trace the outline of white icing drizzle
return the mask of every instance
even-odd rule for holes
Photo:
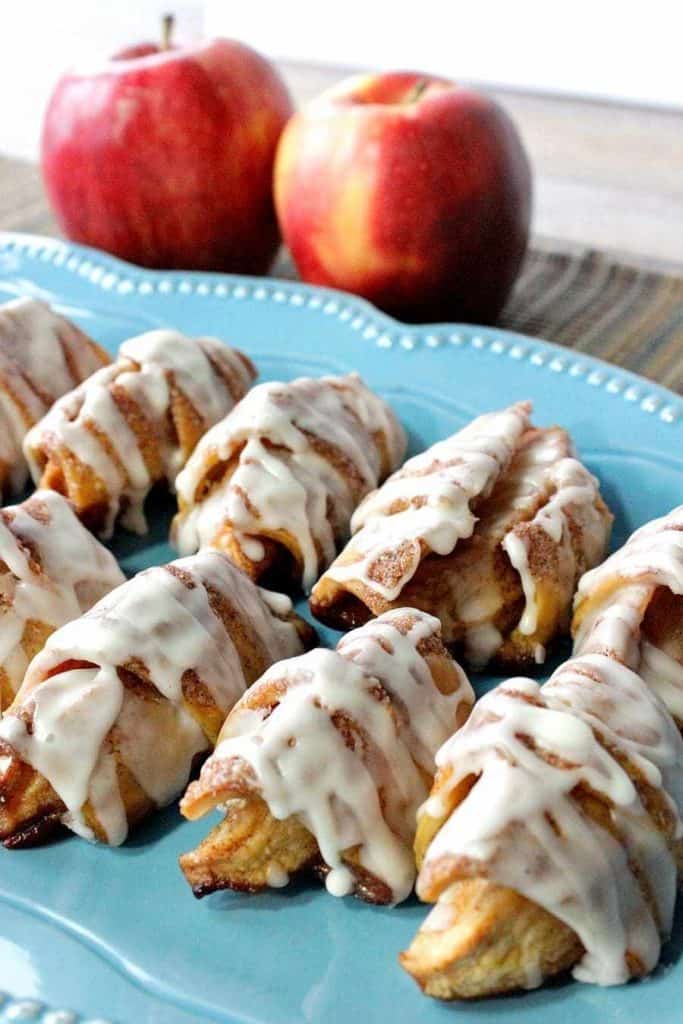
[[[556,427],[542,430],[534,428],[523,435],[513,457],[488,498],[478,509],[479,518],[471,541],[456,545],[454,562],[444,568],[443,577],[447,581],[445,605],[439,603],[438,612],[446,623],[452,620],[462,627],[465,652],[469,662],[480,667],[485,665],[498,651],[506,639],[494,624],[505,600],[495,568],[495,553],[514,525],[533,517],[541,501],[547,500],[552,492],[551,472],[554,464],[573,452],[570,439],[564,430]],[[451,638],[446,625],[445,636]]]
[[[392,469],[400,463],[405,451],[405,436],[389,407],[355,373],[344,377],[300,378],[290,383],[268,382],[253,389],[231,414],[204,436],[176,482],[182,510],[175,524],[174,540],[183,554],[212,544],[227,525],[247,556],[257,562],[264,554],[254,537],[287,534],[301,568],[304,587],[310,589],[322,569],[333,560],[338,543],[347,535],[352,512],[359,499],[378,485],[382,474],[381,450],[376,435],[382,435]],[[231,476],[202,499],[196,497],[207,469],[215,458],[227,463],[239,454],[239,462]],[[346,464],[338,468],[325,452],[316,449],[316,441],[331,446]]]
[[[183,703],[183,676],[192,670],[225,715],[246,688],[244,669],[229,631],[211,607],[208,590],[215,590],[229,603],[237,620],[251,625],[271,662],[303,650],[294,621],[275,617],[293,612],[288,598],[263,592],[218,552],[207,551],[164,567],[146,570],[104,598],[90,612],[54,633],[41,653],[31,663],[15,709],[32,706],[32,734],[18,715],[8,714],[0,723],[0,737],[8,742],[22,759],[43,773],[66,805],[65,824],[86,838],[94,838],[83,817],[83,805],[88,797],[111,845],[124,841],[128,830],[114,767],[114,756],[106,739],[112,730],[120,759],[130,770],[148,796],[159,806],[172,800],[186,785],[194,755],[208,749],[208,740]],[[145,700],[122,684],[117,668],[138,664],[146,668],[150,685],[166,701]],[[95,667],[50,673],[72,660],[91,663]],[[174,567],[183,578],[171,573]]]
[[[600,651],[611,654],[638,672],[649,686],[660,696],[679,723],[683,723],[683,652],[680,639],[673,639],[661,649],[640,636],[641,624],[650,602],[658,587],[665,587],[675,595],[683,595],[683,505],[664,516],[650,522],[635,532],[624,545],[599,566],[583,576],[579,584],[575,607],[581,623],[575,631],[575,652]],[[677,623],[678,631],[683,631],[683,623]],[[588,612],[584,614],[584,603],[589,605]]]
[[[54,630],[79,616],[125,579],[114,558],[81,524],[66,499],[53,491],[37,491],[28,502],[0,510],[0,570],[0,666],[16,693],[27,666],[27,659],[21,643],[27,623],[32,619]]]
[[[511,459],[523,433],[529,426],[530,403],[519,403],[506,410],[480,416],[456,434],[410,459],[377,490],[364,499],[353,515],[351,525],[353,536],[342,555],[330,566],[325,576],[342,584],[348,580],[358,580],[388,601],[396,600],[406,584],[414,575],[426,549],[445,556],[452,551],[459,540],[471,536],[477,520],[471,509],[472,502],[488,495]],[[371,570],[385,552],[394,552],[400,548],[406,549],[401,571],[389,583],[376,579]]]
[[[465,635],[464,645],[465,655],[469,664],[475,667],[484,667],[495,655],[504,643],[504,638],[501,632],[491,623],[484,622],[467,628]]]
[[[33,298],[19,298],[0,305],[0,461],[8,470],[10,490],[16,491],[24,485],[28,472],[22,449],[23,439],[28,429],[44,415],[55,400],[73,388],[106,362],[106,356],[83,333],[44,302]],[[4,482],[0,477],[0,488]]]
[[[476,776],[476,783],[437,833],[428,850],[418,881],[418,894],[424,896],[435,864],[442,858],[464,858],[482,865],[482,876],[517,891],[555,915],[577,933],[587,951],[573,973],[579,979],[605,985],[623,983],[629,976],[625,953],[636,954],[647,972],[657,963],[662,936],[670,929],[676,893],[676,864],[668,843],[647,813],[628,774],[597,738],[596,731],[659,789],[673,815],[676,839],[682,835],[680,812],[683,805],[683,741],[665,708],[634,672],[605,655],[592,654],[564,663],[542,689],[530,679],[511,679],[480,699],[464,728],[441,748],[436,759],[440,769],[449,769],[420,813],[441,814],[446,794],[467,777]],[[610,816],[621,842],[586,816],[573,791],[583,784],[610,805]],[[645,900],[632,869],[635,863],[651,890],[651,902]],[[440,894],[439,902],[449,903],[448,889]],[[551,763],[539,755],[539,750],[555,756]]]
[[[657,694],[677,721],[683,724],[683,664],[661,649],[644,640],[641,645],[641,658],[638,669],[639,673],[648,686]]]
[[[416,651],[420,641],[440,632],[438,620],[412,609],[391,612],[344,637],[335,652],[319,649],[271,668],[254,687],[265,688],[274,681],[284,681],[285,688],[275,709],[266,717],[242,701],[229,716],[206,770],[210,773],[216,762],[236,760],[248,764],[259,792],[275,818],[282,819],[295,815],[315,836],[323,859],[330,869],[325,883],[329,892],[339,897],[353,890],[353,875],[342,859],[343,851],[358,846],[361,865],[391,889],[394,903],[405,899],[412,889],[415,871],[411,845],[414,837],[416,809],[426,793],[425,777],[433,775],[435,750],[455,726],[459,706],[473,703],[472,689],[461,671],[457,691],[446,697],[439,692],[425,659]],[[356,749],[350,749],[332,718],[341,715],[363,738],[356,737]],[[397,625],[409,615],[413,620],[404,636]],[[380,682],[391,700],[377,690]]]
[[[542,467],[546,485],[552,493],[530,522],[518,524],[503,539],[502,546],[520,577],[525,599],[525,607],[517,627],[523,635],[533,635],[538,627],[539,612],[538,601],[538,583],[543,580],[530,568],[530,554],[536,529],[542,529],[555,546],[557,561],[561,569],[561,575],[567,586],[567,599],[569,603],[578,576],[583,566],[579,565],[573,549],[571,524],[580,528],[581,544],[581,556],[586,566],[595,565],[603,555],[608,538],[611,519],[605,516],[599,503],[599,483],[577,459],[568,457]]]
[[[597,567],[584,575],[580,581],[577,593],[577,605],[591,592],[617,577],[626,581],[652,583],[668,587],[674,594],[683,593],[683,504],[664,516],[650,521],[634,532],[624,545]]]
[[[114,522],[122,507],[126,509],[124,525],[137,532],[145,532],[146,526],[142,510],[145,499],[153,483],[134,432],[114,399],[112,391],[124,392],[139,406],[153,426],[155,445],[162,462],[164,477],[171,484],[182,466],[185,458],[178,439],[167,424],[171,406],[171,380],[180,389],[207,429],[227,413],[249,388],[253,375],[247,364],[236,351],[212,338],[190,338],[171,330],[155,330],[126,341],[121,347],[117,362],[94,373],[82,385],[60,399],[25,438],[24,449],[34,480],[41,477],[40,456],[57,444],[65,446],[103,482],[109,497],[108,517],[103,530],[104,537],[111,534]],[[93,431],[93,427],[106,437],[116,456],[111,455]]]
[[[404,738],[414,760],[430,777],[434,773],[434,754],[452,732],[456,708],[463,702],[469,705],[474,704],[474,693],[462,668],[453,661],[453,666],[459,678],[459,685],[453,694],[442,694],[434,684],[429,665],[418,649],[420,642],[440,633],[439,619],[422,612],[408,611],[416,619],[406,634],[401,633],[398,626],[406,617],[406,609],[396,609],[386,613],[373,622],[342,637],[337,646],[338,654],[356,664],[369,676],[378,679],[389,695],[404,727]]]

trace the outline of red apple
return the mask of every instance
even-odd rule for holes
[[[490,323],[499,313],[520,269],[528,241],[531,199],[531,172],[523,146],[511,120],[493,100],[441,78],[407,72],[352,77],[319,97],[290,121],[279,143],[275,172],[275,199],[281,230],[303,280],[356,292],[390,312],[412,320],[456,319]]]
[[[275,255],[279,237],[272,199],[272,169],[278,138],[292,110],[289,94],[272,65],[251,49],[233,40],[217,39],[195,49],[165,48],[144,44],[131,48],[95,69],[68,72],[57,85],[45,115],[42,144],[42,165],[48,195],[62,229],[67,236],[145,266],[264,273]]]

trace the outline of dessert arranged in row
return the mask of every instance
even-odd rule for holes
[[[435,906],[400,961],[427,994],[441,998],[467,998],[532,987],[568,968],[580,979],[609,985],[651,972],[672,924],[683,828],[683,506],[643,527],[604,562],[613,517],[564,429],[534,427],[528,401],[485,415],[405,462],[406,436],[393,410],[355,374],[260,384],[248,357],[216,340],[157,330],[124,343],[113,363],[88,338],[40,301],[24,300],[0,308],[0,484],[5,494],[23,483],[29,468],[40,490],[0,512],[0,839],[9,849],[45,841],[63,825],[86,839],[117,846],[138,822],[182,796],[181,811],[192,820],[217,809],[223,817],[202,842],[180,860],[195,896],[228,887],[252,893],[312,869],[335,897],[353,893],[372,903],[399,904],[413,891]],[[125,579],[112,555],[88,529],[107,539],[117,523],[144,532],[144,500],[157,484],[179,494],[171,538],[184,558]],[[542,686],[528,678],[510,678],[478,701],[452,650],[472,666],[541,664],[549,646],[572,626],[575,653]],[[348,632],[333,650],[316,646],[315,630],[295,612],[290,597],[303,587],[315,618]]]
[[[355,374],[252,385],[257,371],[245,355],[212,338],[189,338],[175,331],[159,330],[125,341],[112,365],[101,368],[57,401],[24,437],[24,451],[36,483],[66,495],[85,524],[107,538],[117,523],[145,532],[144,502],[152,487],[162,482],[178,491],[179,506],[171,537],[182,555],[210,547],[221,550],[254,580],[293,593],[303,585],[316,618],[339,629],[353,628],[390,609],[405,605],[439,617],[445,642],[456,644],[466,661],[478,668],[493,660],[509,665],[544,661],[548,644],[567,630],[573,593],[580,576],[604,558],[612,519],[594,478],[577,459],[570,436],[561,427],[533,427],[528,401],[483,416],[404,463],[406,437],[392,409]]]
[[[370,902],[396,904],[411,893],[417,869],[417,895],[436,905],[401,961],[430,996],[466,998],[539,985],[546,977],[571,967],[578,979],[612,985],[652,971],[672,922],[683,827],[683,743],[679,729],[683,687],[683,511],[682,507],[637,531],[624,547],[580,582],[574,614],[575,652],[542,686],[530,679],[512,677],[476,702],[468,679],[444,647],[439,620],[415,608],[391,609],[342,638],[335,651],[315,648],[313,630],[294,614],[289,598],[262,590],[221,552],[209,550],[142,573],[110,592],[81,617],[55,631],[28,668],[23,684],[0,724],[0,836],[9,848],[43,840],[61,824],[90,839],[119,844],[131,825],[183,793],[195,764],[209,757],[180,803],[185,816],[196,819],[217,807],[225,817],[195,850],[181,857],[181,866],[197,896],[225,887],[248,891],[285,884],[291,875],[309,868],[322,875],[333,896],[354,892]]]

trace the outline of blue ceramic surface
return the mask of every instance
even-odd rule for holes
[[[42,1024],[197,1024],[210,1021],[281,1024],[306,1021],[318,1024],[415,1024],[518,1022],[525,1024],[634,1024],[655,1019],[665,1024],[681,1020],[683,913],[654,978],[609,991],[565,981],[521,996],[456,1007],[425,1000],[396,963],[396,953],[407,944],[426,911],[415,901],[391,910],[333,898],[318,888],[298,885],[256,897],[220,893],[196,903],[176,865],[177,854],[192,847],[207,830],[207,821],[187,824],[172,807],[146,823],[122,849],[94,847],[72,836],[38,850],[0,853],[0,1022],[33,1021]],[[347,295],[287,282],[198,274],[146,272],[77,246],[26,236],[0,237],[0,301],[21,294],[43,295],[113,351],[129,335],[158,326],[174,326],[193,334],[211,333],[239,346],[254,358],[264,379],[356,370],[392,403],[409,431],[413,452],[452,432],[476,414],[527,397],[533,399],[539,424],[561,423],[570,429],[586,462],[599,477],[616,517],[614,544],[620,543],[635,526],[683,501],[683,402],[665,389],[571,351],[495,329],[453,325],[405,326]],[[128,574],[174,556],[166,542],[171,500],[150,511],[153,527],[148,539],[117,535],[113,547]],[[485,675],[474,683],[481,692],[495,680]]]

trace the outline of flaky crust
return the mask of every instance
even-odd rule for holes
[[[483,878],[459,880],[450,887],[447,901],[438,905],[438,918],[421,927],[407,951],[399,955],[401,965],[416,981],[426,995],[445,1000],[482,998],[536,986],[540,977],[549,977],[571,967],[582,956],[583,948],[575,933],[555,917],[511,889],[498,886]]]

